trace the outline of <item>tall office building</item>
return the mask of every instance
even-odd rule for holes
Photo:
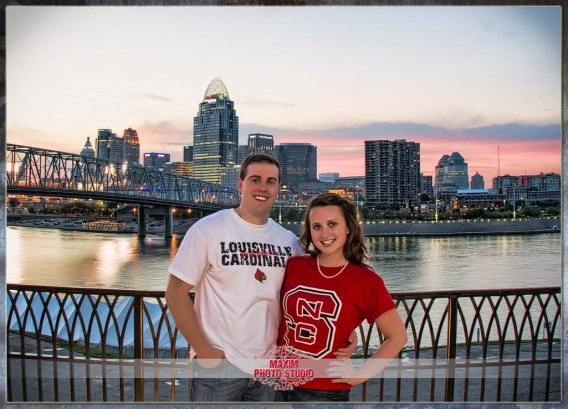
[[[125,161],[124,150],[124,142],[123,138],[119,137],[109,129],[99,129],[98,131],[96,143],[96,156],[98,159],[107,160],[111,163],[118,165],[122,165]]]
[[[468,190],[469,188],[468,165],[462,156],[457,152],[453,152],[450,156],[444,155],[439,161],[435,169],[436,181],[436,189],[440,192],[451,192],[459,190]]]
[[[240,175],[240,171],[241,165],[236,165],[232,167],[225,167],[221,168],[221,179],[220,183],[222,186],[237,190],[238,188],[238,180]]]
[[[248,139],[247,145],[240,145],[238,148],[238,162],[241,163],[245,158],[251,154],[256,153],[263,153],[275,158],[278,161],[278,153],[274,145],[274,139],[273,135],[257,133],[254,134],[249,134]]]
[[[193,145],[183,146],[183,162],[193,162]]]
[[[124,160],[130,164],[140,164],[140,146],[139,137],[136,130],[129,128],[124,130],[123,136],[124,144]]]
[[[241,164],[245,158],[254,152],[253,148],[252,148],[247,145],[239,145],[238,148],[238,163]]]
[[[484,181],[483,176],[476,172],[476,174],[471,177],[471,189],[484,189]]]
[[[273,135],[257,133],[253,134],[248,134],[248,146],[258,150],[259,151],[271,151],[275,150],[274,139]]]
[[[87,137],[87,140],[81,152],[81,156],[89,157],[91,158],[95,158],[95,152],[90,141],[90,137]]]
[[[368,206],[385,205],[396,205],[405,207],[418,206],[420,197],[420,143],[408,142],[404,139],[394,141],[382,140],[365,141],[365,198]]]
[[[421,177],[421,183],[420,192],[421,194],[425,194],[433,198],[433,177],[430,175],[425,175],[421,173],[420,175]]]
[[[173,173],[183,176],[193,177],[193,162],[183,162],[169,162],[164,165],[164,170]]]
[[[238,156],[238,120],[233,101],[229,99],[229,94],[223,82],[219,78],[215,78],[207,88],[203,100],[199,105],[199,110],[194,120],[193,156],[194,170],[194,177],[209,182],[220,183],[220,173],[222,167],[230,167],[237,164]]]
[[[301,183],[317,181],[317,147],[307,143],[284,143],[277,146],[278,158],[281,168],[281,185],[286,186],[294,192],[298,190]]]
[[[170,154],[168,153],[146,152],[148,153],[144,153],[144,161],[143,166],[146,167],[151,168],[158,171],[161,167],[165,166],[166,163],[170,162]]]

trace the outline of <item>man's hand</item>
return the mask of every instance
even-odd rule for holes
[[[355,330],[350,333],[350,334],[348,338],[349,343],[347,347],[343,348],[339,348],[336,352],[332,353],[339,359],[350,359],[352,354],[353,354],[357,347],[358,342],[358,338]]]
[[[219,365],[222,359],[226,359],[225,355],[223,351],[213,347],[209,347],[203,351],[199,351],[196,357],[200,366],[204,368],[213,368]]]

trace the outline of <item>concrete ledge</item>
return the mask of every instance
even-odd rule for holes
[[[520,220],[497,220],[442,222],[426,222],[422,223],[412,222],[393,222],[363,223],[363,229],[366,237],[388,237],[392,236],[396,237],[401,236],[423,237],[442,236],[466,236],[524,234],[555,233],[560,232],[561,222],[561,218],[544,218],[542,219]],[[301,223],[283,223],[282,226],[291,231],[298,236],[301,234],[303,226]]]

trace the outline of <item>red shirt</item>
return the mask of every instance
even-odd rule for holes
[[[381,277],[370,269],[349,263],[343,272],[334,278],[324,278],[318,271],[315,257],[308,256],[289,258],[287,266],[281,294],[282,304],[281,321],[278,338],[278,346],[287,345],[318,360],[326,358],[335,359],[333,353],[339,348],[348,346],[348,335],[366,319],[370,324],[383,313],[392,309],[395,305]],[[325,390],[336,389],[351,389],[351,385],[344,383],[331,383],[331,378],[317,378],[299,387],[304,388]],[[322,273],[329,277],[339,272],[342,267],[326,267],[320,266]]]

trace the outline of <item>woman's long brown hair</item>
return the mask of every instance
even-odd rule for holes
[[[346,240],[343,250],[344,257],[351,263],[373,269],[367,264],[368,258],[368,253],[362,228],[357,218],[357,210],[354,203],[334,193],[321,193],[311,199],[307,206],[304,220],[303,231],[300,237],[299,241],[306,253],[316,257],[321,251],[314,245],[311,235],[310,211],[315,207],[336,206],[340,209],[346,221],[349,233]]]

